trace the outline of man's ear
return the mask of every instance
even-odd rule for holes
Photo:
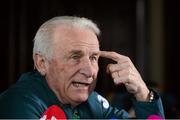
[[[36,68],[41,74],[41,75],[45,76],[45,75],[47,71],[46,61],[44,57],[41,55],[36,53],[34,56],[33,54],[34,64]]]

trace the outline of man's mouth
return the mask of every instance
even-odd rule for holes
[[[73,86],[78,88],[79,87],[86,87],[90,85],[89,83],[77,82],[72,82]]]

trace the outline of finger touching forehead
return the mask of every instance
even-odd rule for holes
[[[126,60],[129,58],[125,56],[117,53],[116,52],[106,51],[100,51],[100,55],[99,53],[100,57],[102,57],[107,58],[113,60],[117,62],[120,62],[122,60]]]

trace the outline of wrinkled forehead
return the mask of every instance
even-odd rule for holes
[[[78,47],[85,46],[90,47],[94,49],[99,49],[99,42],[97,37],[95,33],[91,30],[86,28],[70,26],[68,25],[62,25],[57,27],[56,27],[53,33],[54,33],[53,36],[53,41],[55,45],[60,45],[62,47],[66,47],[71,46]]]

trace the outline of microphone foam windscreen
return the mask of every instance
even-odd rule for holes
[[[42,116],[44,116],[39,120],[44,120],[51,119],[49,120],[62,119],[67,119],[65,112],[59,107],[57,105],[53,105],[49,107],[48,108],[45,112],[44,112]]]

